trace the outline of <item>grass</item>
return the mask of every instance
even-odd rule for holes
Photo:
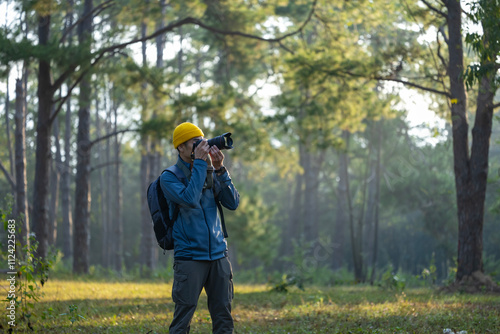
[[[500,296],[456,294],[440,294],[433,290],[420,288],[397,292],[368,286],[346,286],[306,288],[306,290],[291,289],[288,293],[271,292],[267,285],[245,285],[236,283],[233,310],[236,333],[443,333],[443,329],[448,328],[458,332],[464,329],[468,333],[500,333]],[[171,284],[165,283],[140,281],[136,282],[113,282],[70,280],[49,280],[43,288],[44,296],[36,305],[31,324],[35,332],[46,333],[167,333],[174,307],[171,298]],[[199,305],[192,322],[191,333],[211,333],[211,321],[206,305],[206,297],[203,292]],[[28,332],[25,322],[18,319],[15,332]],[[3,329],[8,328],[6,317],[2,315],[0,322]]]

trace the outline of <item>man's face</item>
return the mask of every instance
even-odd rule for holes
[[[179,153],[181,157],[184,161],[189,162],[191,161],[191,154],[193,146],[193,144],[197,142],[198,140],[202,140],[204,138],[201,136],[197,137],[195,137],[189,140],[178,146]]]

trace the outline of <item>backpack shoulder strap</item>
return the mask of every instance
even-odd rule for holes
[[[176,177],[178,179],[184,184],[186,184],[186,177],[185,177],[183,172],[182,171],[177,165],[173,165],[162,171],[161,175],[162,174],[167,171],[173,173]],[[174,207],[173,218],[172,216],[171,224],[173,225],[177,218],[180,210],[178,204],[175,204]],[[163,198],[164,196],[163,191],[162,191],[159,186],[158,189],[160,189],[161,195]],[[160,175],[159,179],[162,176]]]
[[[175,164],[164,170],[165,171],[163,172],[168,171],[172,173],[184,184],[186,184],[187,180],[185,174],[177,164]]]

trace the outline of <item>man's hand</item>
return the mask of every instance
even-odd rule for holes
[[[197,146],[194,151],[194,159],[197,159],[206,160],[207,157],[209,152],[210,148],[206,139],[203,139],[201,143],[197,145]]]
[[[209,152],[210,155],[212,159],[212,163],[215,170],[220,169],[223,165],[224,156],[222,152],[220,151],[218,147],[214,145],[215,146],[210,147]]]

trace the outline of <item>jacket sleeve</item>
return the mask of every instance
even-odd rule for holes
[[[230,177],[229,172],[226,172],[221,175],[217,176],[216,177],[220,185],[220,190],[217,195],[217,199],[220,201],[223,206],[230,210],[234,210],[238,207],[239,203],[239,194],[234,185]]]
[[[196,159],[194,161],[190,180],[186,187],[174,174],[168,171],[162,174],[160,180],[160,184],[166,198],[171,201],[180,205],[193,208],[199,206],[202,191],[206,175],[207,164],[204,160]]]

